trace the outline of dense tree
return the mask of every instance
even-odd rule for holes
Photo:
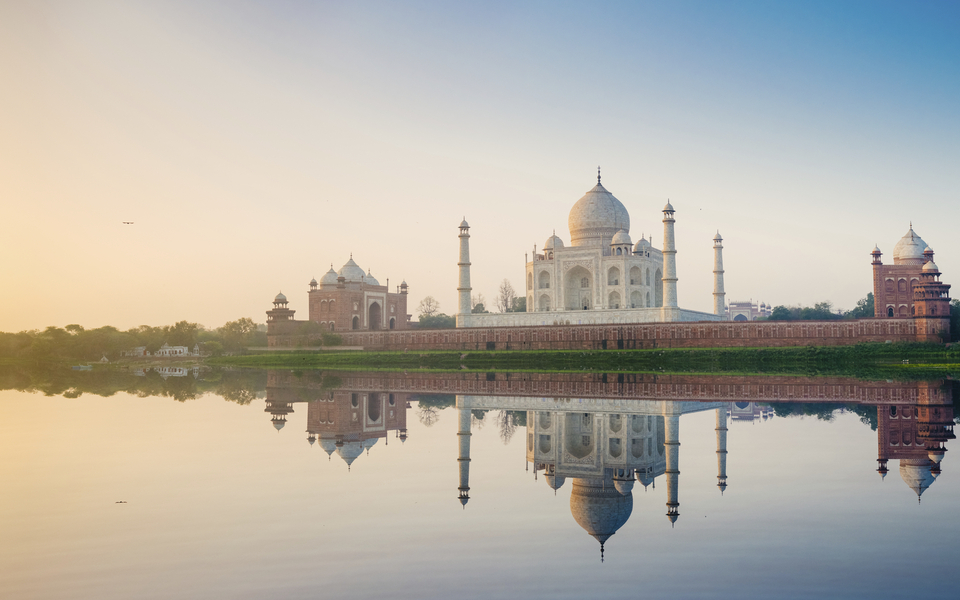
[[[836,320],[842,318],[842,315],[834,311],[831,302],[819,302],[812,307],[794,306],[796,307],[776,306],[771,313],[769,320],[774,321],[801,320]]]
[[[244,347],[252,345],[254,335],[257,331],[257,326],[252,319],[245,317],[235,321],[227,322],[217,330],[220,334],[225,348],[229,351],[237,351]]]
[[[514,298],[513,304],[511,308],[511,312],[527,312],[527,305],[526,307],[527,300],[525,296],[521,297]]]
[[[424,329],[438,329],[455,328],[456,324],[456,320],[454,316],[449,316],[443,313],[438,313],[431,316],[421,315],[419,318],[419,328]]]
[[[856,319],[869,318],[874,318],[874,296],[872,292],[869,292],[866,297],[858,301],[855,308],[845,313],[844,317]]]
[[[471,305],[472,307],[471,312],[475,314],[484,313],[490,312],[486,309],[486,303],[484,295],[482,293],[478,293],[471,297]]]

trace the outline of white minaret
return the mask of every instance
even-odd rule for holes
[[[667,516],[671,523],[675,523],[679,516],[678,483],[680,473],[679,468],[679,414],[668,414],[664,416],[665,422],[665,441],[666,463],[665,472],[668,489],[668,499],[666,505],[668,510]]]
[[[726,462],[727,452],[726,448],[727,442],[727,408],[725,404],[716,410],[717,453],[718,463],[718,487],[722,493],[727,488],[726,477]]]
[[[471,425],[471,413],[470,409],[462,407],[462,396],[457,396],[457,408],[459,421],[458,434],[459,454],[458,458],[459,472],[459,477],[458,498],[464,508],[469,499],[469,476]]]
[[[663,285],[663,305],[664,309],[678,308],[677,288],[676,251],[674,229],[674,210],[669,201],[663,209],[664,217],[664,241],[663,250],[664,270],[662,279]],[[666,310],[664,316],[663,321],[673,321],[679,318],[675,311]]]
[[[722,238],[718,231],[714,239],[715,258],[714,273],[714,313],[719,316],[723,316],[725,312],[725,295],[723,277],[724,272],[722,258]]]
[[[464,218],[459,227],[460,249],[460,253],[458,265],[459,269],[458,302],[458,316],[467,315],[471,314],[472,309],[471,304],[470,263],[469,252],[469,226]],[[457,326],[463,326],[458,318]]]

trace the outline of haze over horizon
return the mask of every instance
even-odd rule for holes
[[[382,283],[408,281],[412,314],[421,298],[432,294],[447,314],[456,312],[458,225],[464,216],[471,225],[472,287],[492,301],[502,278],[523,289],[523,260],[555,231],[566,243],[568,210],[594,183],[599,163],[605,185],[629,210],[633,241],[645,234],[662,245],[662,208],[668,198],[676,209],[680,307],[711,311],[713,234],[723,234],[727,299],[810,305],[826,300],[848,310],[872,289],[869,251],[879,244],[885,263],[910,224],[933,249],[945,283],[960,283],[960,110],[960,3],[850,2],[704,2],[587,4],[248,2],[93,2],[0,2],[0,189],[4,208],[0,234],[0,332],[78,323],[86,327],[160,325],[186,320],[214,327],[243,316],[262,322],[273,298],[281,289],[300,318],[307,318],[307,282],[352,257]]]

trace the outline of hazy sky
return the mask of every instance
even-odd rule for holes
[[[709,311],[712,305],[712,238],[718,228],[724,237],[727,298],[791,304],[829,300],[846,309],[872,289],[869,251],[878,243],[886,261],[910,222],[931,247],[948,284],[960,271],[960,2],[669,2],[592,3],[236,2],[0,2],[0,331],[69,324],[130,326],[192,320],[212,327],[246,315],[260,322],[280,289],[305,319],[307,282],[350,257],[390,287],[408,281],[411,310],[425,295],[434,295],[448,314],[456,311],[457,226],[464,215],[471,224],[474,289],[492,298],[503,277],[522,288],[524,256],[554,231],[569,243],[568,210],[594,183],[598,163],[606,186],[629,210],[634,241],[644,232],[662,243],[662,208],[668,197],[676,209],[680,306]]]

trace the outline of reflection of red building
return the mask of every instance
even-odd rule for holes
[[[307,404],[307,440],[312,445],[319,440],[320,447],[330,456],[335,452],[349,465],[383,438],[387,443],[389,432],[394,431],[397,438],[402,442],[407,438],[406,416],[409,394],[371,391],[352,391],[335,386],[340,382],[318,375],[306,375],[298,378],[290,372],[272,371],[268,373],[266,411],[272,415],[272,423],[278,431],[284,427],[295,403],[303,402]]]
[[[900,464],[900,474],[907,485],[920,497],[940,474],[940,463],[946,451],[944,445],[947,440],[956,438],[953,429],[953,413],[951,389],[937,383],[918,383],[917,404],[891,404],[878,406],[878,471],[883,478],[888,471],[886,462],[890,459],[898,459]]]
[[[318,438],[320,447],[330,456],[335,452],[350,466],[364,451],[369,451],[382,437],[388,444],[388,433],[393,430],[402,443],[407,438],[406,421],[407,394],[367,392],[363,393],[338,390],[324,394],[316,400],[308,404],[307,423],[308,440],[312,445]]]

